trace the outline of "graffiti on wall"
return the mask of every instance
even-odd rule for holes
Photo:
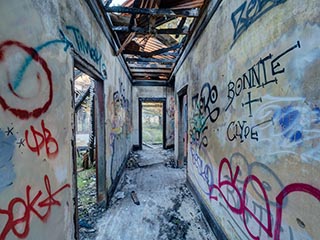
[[[168,109],[167,107],[168,124],[168,133],[167,138],[166,140],[167,144],[173,144],[174,142],[174,127],[175,121],[174,123],[175,109],[175,100],[173,96],[171,96],[169,100]]]
[[[228,102],[225,111],[231,108],[236,99],[246,93],[247,93],[247,100],[241,103],[240,108],[234,107],[237,111],[243,109],[248,113],[249,118],[254,118],[253,106],[258,106],[259,104],[263,104],[264,98],[263,96],[253,96],[252,90],[261,90],[269,85],[274,85],[279,83],[279,77],[284,74],[286,70],[281,61],[282,58],[294,50],[301,48],[300,42],[298,40],[297,43],[282,52],[276,56],[270,53],[269,55],[263,58],[260,58],[260,60],[234,81],[230,81],[228,84],[228,96],[227,94]],[[262,126],[268,123],[274,123],[274,120],[271,116],[270,118],[266,118],[257,123],[250,125],[250,121],[244,120],[231,121],[228,126],[227,131],[227,138],[231,141],[239,140],[243,142],[248,139],[259,141],[259,136],[258,129]]]
[[[36,47],[31,47],[21,42],[14,40],[6,40],[0,44],[0,70],[3,74],[3,84],[0,90],[0,103],[2,111],[21,122],[23,127],[30,120],[30,125],[25,129],[21,128],[24,133],[23,137],[18,136],[21,129],[17,127],[17,130],[11,122],[10,127],[0,129],[0,148],[1,152],[0,161],[0,174],[2,178],[0,186],[0,191],[4,191],[14,184],[16,179],[15,165],[19,163],[14,155],[19,151],[29,150],[38,157],[43,153],[50,159],[56,158],[59,153],[59,146],[57,140],[43,119],[39,123],[38,119],[48,111],[53,101],[53,92],[54,92],[52,72],[48,63],[42,56],[41,52],[54,45],[62,46],[65,52],[73,45],[66,37],[63,32],[59,29],[60,39],[49,40]],[[31,222],[33,218],[37,218],[44,223],[49,219],[52,210],[54,206],[61,206],[61,197],[60,193],[65,189],[70,188],[70,184],[65,184],[53,191],[51,181],[48,175],[44,175],[44,183],[45,191],[29,184],[25,188],[25,197],[18,196],[8,200],[7,207],[0,206],[0,215],[1,221],[4,220],[0,228],[0,239],[5,239],[10,233],[21,239],[28,237],[31,227]]]
[[[202,159],[195,149],[190,148],[193,165],[200,179],[198,183],[210,201],[218,201],[232,215],[240,216],[244,227],[241,231],[245,232],[246,238],[259,239],[264,234],[275,239],[280,239],[280,233],[285,231],[282,225],[282,212],[289,200],[289,195],[296,193],[304,193],[320,201],[320,189],[305,183],[294,183],[284,186],[281,181],[273,171],[267,166],[259,162],[249,163],[241,153],[235,153],[230,159],[224,158],[220,161],[218,173],[214,176],[214,169]],[[259,197],[259,201],[252,200],[249,193],[252,189]],[[245,168],[241,168],[235,161],[231,161],[236,158],[241,160]],[[253,173],[256,172],[264,172],[265,176],[258,176]],[[272,212],[272,207],[275,208],[275,218]],[[266,179],[272,180],[269,183]],[[289,234],[292,230],[288,230]]]
[[[234,29],[233,39],[234,41],[232,45],[233,45],[243,32],[245,32],[251,25],[252,24],[266,13],[275,7],[279,6],[279,5],[284,3],[288,0],[246,0],[231,14],[231,18]]]
[[[113,93],[113,102],[112,100],[113,114],[112,112],[113,117],[111,123],[110,145],[111,153],[111,180],[113,181],[121,165],[122,159],[115,155],[118,152],[124,152],[120,142],[125,139],[129,135],[132,130],[132,121],[131,116],[130,103],[126,96],[127,95],[125,87],[122,81],[121,82],[119,78],[119,89]]]
[[[7,221],[4,226],[1,232],[0,228],[0,239],[5,239],[7,235],[11,232],[18,238],[22,239],[27,237],[29,233],[30,229],[30,224],[31,218],[36,217],[42,222],[44,223],[48,220],[53,206],[61,206],[61,202],[57,198],[60,192],[67,188],[70,188],[70,184],[66,184],[62,186],[55,191],[52,191],[49,177],[46,175],[44,176],[45,194],[40,189],[36,192],[32,190],[32,186],[27,185],[25,189],[25,198],[16,197],[12,199],[9,203],[7,208],[5,209],[0,208],[0,216],[4,214],[7,218]],[[18,206],[20,210],[19,216],[15,215],[15,210]]]
[[[260,130],[265,134],[260,134],[259,142],[263,143],[267,151],[266,155],[283,154],[283,153],[295,155],[298,155],[303,161],[308,162],[316,160],[320,162],[320,144],[319,140],[320,136],[319,113],[318,106],[311,103],[306,103],[306,99],[302,97],[277,97],[266,95],[268,96],[264,96],[265,103],[258,108],[255,113],[254,120],[259,121],[266,118],[267,119],[272,118],[272,122],[266,123]]]
[[[53,95],[52,74],[50,69],[45,59],[40,56],[40,51],[52,45],[59,44],[64,45],[64,51],[66,51],[72,44],[65,36],[62,31],[59,31],[60,35],[60,39],[50,40],[34,48],[26,45],[21,42],[13,40],[8,40],[0,43],[0,70],[4,72],[4,89],[0,93],[0,104],[4,111],[9,111],[17,117],[21,119],[37,118],[48,110],[52,102]],[[36,92],[32,91],[25,91],[25,87],[33,86]],[[29,77],[30,72],[36,72],[35,76]],[[17,64],[17,60],[21,60],[21,65]],[[45,96],[44,99],[38,97],[40,96]]]
[[[78,28],[73,26],[68,25],[66,28],[67,30],[72,32],[76,44],[74,44],[78,51],[86,56],[90,57],[90,58],[98,67],[99,71],[105,79],[107,77],[106,72],[106,65],[104,61],[103,60],[101,51],[100,51],[90,42],[86,39]]]
[[[192,107],[193,113],[190,125],[191,125],[190,134],[190,139],[191,143],[197,143],[199,148],[208,146],[208,139],[206,131],[208,130],[208,122],[214,123],[218,119],[220,112],[220,108],[216,106],[216,102],[218,98],[218,91],[216,85],[212,86],[207,81],[202,87],[201,92],[197,94],[192,97]]]
[[[26,143],[29,149],[33,152],[37,153],[38,157],[39,156],[41,151],[45,146],[45,151],[48,158],[52,159],[56,157],[59,151],[59,148],[57,140],[53,137],[51,132],[45,125],[44,120],[41,120],[41,131],[36,130],[34,126],[30,126],[30,130],[32,137],[30,137],[29,139],[29,130],[25,130],[25,137]],[[33,144],[30,139],[30,138],[33,140]]]

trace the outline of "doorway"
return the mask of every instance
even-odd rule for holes
[[[139,98],[139,149],[145,147],[162,146],[162,148],[165,148],[166,130],[166,116],[165,112],[166,106],[166,98]]]
[[[95,106],[95,80],[77,68],[74,68],[74,88],[75,110],[75,138],[76,160],[75,164],[76,168],[77,196],[78,205],[77,208],[78,221],[80,229],[85,225],[90,229],[90,217],[88,211],[97,201],[97,194],[96,181],[97,177],[96,160],[96,135],[95,121],[96,117]]]
[[[104,91],[102,77],[94,71],[82,61],[75,57],[75,62],[73,74],[72,88],[73,102],[73,117],[74,121],[73,132],[73,176],[75,188],[73,190],[75,206],[74,213],[75,235],[75,239],[79,239],[79,229],[84,227],[88,231],[94,227],[93,220],[95,211],[100,206],[106,206],[105,159],[105,141],[104,136],[105,128]]]
[[[178,167],[183,167],[181,166],[187,165],[188,153],[188,103],[187,86],[178,92],[178,144],[178,148],[177,146],[178,152]]]

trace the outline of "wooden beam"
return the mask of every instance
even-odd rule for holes
[[[122,52],[123,54],[139,56],[144,57],[161,56],[166,57],[164,56],[171,57],[175,57],[179,56],[179,54],[174,52],[170,53],[171,52],[166,52],[162,53],[154,54],[151,52],[145,52],[130,50],[125,50]]]
[[[145,68],[141,69],[131,69],[131,72],[134,73],[159,73],[157,74],[166,73],[171,73],[171,69],[152,69]]]
[[[131,42],[135,35],[135,33],[129,33],[129,36],[128,36],[120,47],[116,54],[117,56],[121,54],[122,52],[130,42]]]
[[[178,26],[177,29],[178,30],[180,31],[183,30],[183,27],[186,21],[186,17],[183,17],[180,21]],[[179,36],[180,35],[176,34],[175,37],[178,38]]]
[[[173,10],[169,9],[143,8],[138,8],[122,7],[116,6],[118,7],[107,7],[105,6],[104,8],[106,12],[116,12],[121,13],[138,14],[156,16],[156,15],[182,17],[199,17],[199,9],[195,8],[196,9],[184,10]]]
[[[157,55],[165,54],[167,52],[175,50],[180,48],[181,46],[181,44],[179,44],[166,48],[161,48],[161,49],[150,52],[145,52],[130,50],[124,50],[123,53],[126,54],[138,55],[144,57],[151,57]],[[177,54],[172,53],[168,53],[165,55],[172,56],[177,56]]]
[[[126,58],[126,61],[129,63],[136,63],[134,62],[138,63],[142,62],[157,63],[175,63],[176,61],[176,59],[164,59],[148,58]]]
[[[137,79],[132,81],[133,86],[150,86],[154,87],[161,86],[168,86],[168,82],[164,80],[149,80]]]
[[[128,64],[128,67],[131,69],[152,68],[159,69],[171,69],[173,68],[173,64],[169,63],[165,64],[155,63],[148,64],[150,63],[140,62],[142,63]]]
[[[133,75],[132,73],[133,77],[139,77],[137,76],[145,77],[143,76],[148,77],[152,77],[150,78],[155,77],[159,77],[161,76],[167,79],[168,79],[168,76],[170,75],[166,74],[150,73],[133,73]]]
[[[184,35],[190,34],[189,33],[188,29],[184,28],[177,28],[159,29],[153,29],[137,27],[131,27],[131,28],[127,26],[116,26],[112,28],[113,31],[130,32],[134,32],[140,34],[153,34],[157,35],[162,34]]]

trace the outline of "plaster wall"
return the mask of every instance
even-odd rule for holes
[[[139,145],[139,98],[166,98],[166,141],[165,146],[168,147],[172,146],[174,143],[174,118],[175,104],[175,100],[173,96],[173,89],[169,87],[156,87],[138,86],[134,86],[132,92],[133,90],[133,111],[132,115],[133,129],[133,145]]]
[[[0,3],[0,74],[1,78],[0,97],[0,173],[1,177],[0,190],[0,239],[70,239],[74,239],[74,224],[73,219],[74,209],[73,194],[74,186],[72,174],[72,130],[74,125],[72,101],[73,61],[72,53],[76,53],[101,75],[105,87],[106,137],[106,158],[107,187],[111,185],[113,174],[116,174],[131,146],[130,118],[131,86],[117,59],[111,55],[111,50],[102,32],[96,22],[85,1],[68,0],[64,1],[41,0],[24,1],[12,0]]]
[[[320,6],[319,1],[312,0],[305,4],[297,0],[285,1],[250,1],[237,0],[222,2],[195,46],[176,75],[175,93],[188,82],[189,147],[188,162],[188,178],[196,188],[201,201],[209,211],[210,217],[217,222],[229,239],[317,239],[320,234],[318,225],[320,216],[320,179],[319,175],[320,131],[319,67],[320,51]]]

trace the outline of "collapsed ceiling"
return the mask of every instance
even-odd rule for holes
[[[116,55],[122,55],[125,63],[129,71],[132,83],[136,83],[153,85],[158,84],[169,85],[173,78],[175,70],[179,61],[190,43],[190,39],[194,37],[193,33],[209,19],[208,7],[213,14],[217,6],[219,1],[197,0],[127,0],[120,6],[111,6],[112,0],[104,0],[102,4],[107,17],[107,23],[112,31],[112,37],[117,46],[115,50]]]

